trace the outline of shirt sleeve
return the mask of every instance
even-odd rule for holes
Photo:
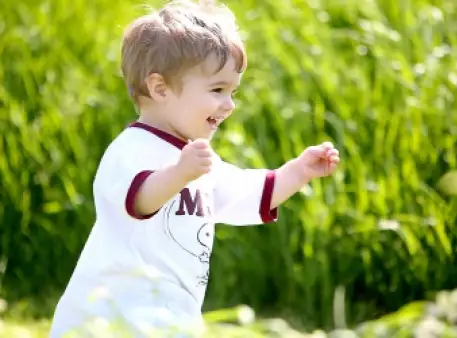
[[[150,159],[150,156],[144,156],[141,152],[132,150],[131,152],[107,160],[102,166],[107,170],[102,170],[97,174],[102,176],[100,179],[100,189],[104,198],[118,210],[126,213],[133,218],[140,220],[145,220],[150,218],[156,214],[160,209],[149,215],[139,215],[135,213],[134,206],[137,194],[144,181],[156,170],[154,161]]]
[[[216,168],[214,196],[214,209],[215,213],[214,217],[216,222],[232,225],[254,225],[278,221],[278,208],[270,208],[275,181],[275,171],[266,169],[243,169],[219,160]]]

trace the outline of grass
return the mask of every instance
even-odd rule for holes
[[[289,308],[307,329],[334,328],[333,303],[336,290],[344,289],[347,321],[350,325],[393,311],[412,300],[424,298],[427,292],[454,287],[457,279],[457,264],[453,249],[457,242],[457,221],[456,176],[448,173],[457,170],[457,116],[455,112],[457,84],[457,2],[446,0],[275,1],[227,1],[236,14],[247,43],[250,64],[238,96],[238,108],[213,142],[221,157],[242,167],[277,167],[311,144],[331,139],[341,152],[342,165],[333,177],[313,182],[282,207],[279,224],[241,229],[221,225],[217,232],[206,311],[244,303],[261,312],[277,313]],[[107,143],[130,121],[136,117],[119,73],[119,46],[123,26],[142,9],[138,1],[80,0],[50,0],[24,1],[2,0],[0,15],[0,145],[0,225],[0,296],[13,302],[62,292],[93,222],[92,180],[100,157]],[[42,317],[51,315],[41,307]]]
[[[4,337],[15,338],[48,338],[49,334],[50,322],[46,320],[38,321],[29,321],[7,320],[0,323],[0,336]]]
[[[453,338],[457,336],[457,328],[455,320],[457,312],[457,290],[445,290],[436,294],[434,299],[430,301],[420,301],[407,304],[397,311],[371,321],[365,322],[350,328],[346,327],[344,315],[340,306],[336,302],[334,315],[336,329],[326,332],[318,330],[308,333],[294,329],[284,320],[277,318],[256,318],[254,311],[246,306],[241,306],[204,313],[207,329],[204,335],[199,334],[194,337],[201,338],[212,337],[243,338],[247,337],[254,338],[349,338],[353,337],[368,338],[420,338]],[[0,320],[0,336],[15,338],[38,338],[47,337],[50,326],[49,321],[19,321],[7,318],[3,321]],[[85,337],[110,337],[114,331],[117,337],[124,338],[129,338],[129,335],[120,335],[122,326],[117,325],[111,328],[100,321],[95,321],[87,327]],[[170,337],[160,334],[154,334],[150,337]]]

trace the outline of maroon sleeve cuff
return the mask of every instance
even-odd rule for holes
[[[278,208],[271,209],[271,204],[274,186],[276,175],[276,171],[269,171],[266,176],[263,192],[260,205],[260,210],[259,210],[261,218],[264,223],[275,222],[278,218]]]
[[[147,170],[139,173],[133,179],[127,194],[125,202],[125,207],[128,214],[132,217],[139,220],[143,220],[148,219],[155,215],[159,210],[151,214],[147,215],[140,215],[136,214],[134,206],[136,196],[141,186],[146,179],[154,171]]]

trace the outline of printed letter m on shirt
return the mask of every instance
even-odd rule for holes
[[[177,210],[176,215],[183,216],[181,215],[186,215],[186,209],[188,215],[194,215],[196,210],[196,216],[202,217],[204,216],[204,212],[202,200],[200,190],[196,190],[195,196],[192,200],[192,197],[189,188],[184,188],[180,193],[180,202],[178,212]]]

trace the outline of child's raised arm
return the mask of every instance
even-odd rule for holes
[[[217,164],[215,195],[215,222],[233,225],[252,225],[276,221],[278,217],[277,207],[298,191],[311,179],[332,174],[339,162],[339,156],[338,152],[331,143],[325,143],[321,145],[309,147],[299,156],[275,170],[261,169],[241,169],[233,165],[220,161]]]
[[[338,149],[337,151],[330,142],[326,142],[318,146],[312,146],[308,148],[298,157],[286,163],[276,171],[276,178],[270,207],[273,209],[277,207],[301,189],[307,183],[312,179],[331,175],[340,161]]]
[[[135,214],[140,215],[150,215],[156,212],[169,200],[178,193],[191,181],[210,171],[212,163],[212,156],[210,148],[207,142],[203,140],[197,140],[184,147],[181,154],[179,162],[175,165],[156,171],[147,176],[143,182],[139,182],[141,185],[135,197],[134,206]]]
[[[263,176],[258,174],[256,170],[243,171],[237,170],[232,166],[222,177],[225,182],[224,195],[233,195],[228,199],[235,201],[239,197],[238,204],[244,204],[246,208],[248,203],[243,203],[243,195],[246,200],[261,201],[259,213],[264,221],[273,218],[268,213],[275,209],[298,191],[313,178],[323,177],[332,174],[339,162],[339,153],[331,143],[327,142],[317,146],[308,147],[300,156],[289,161],[274,171],[274,176],[271,182],[271,193],[265,191],[270,188],[263,181]],[[134,213],[140,217],[154,214],[170,199],[179,192],[191,181],[210,171],[213,163],[211,150],[207,142],[203,140],[197,140],[183,148],[179,162],[175,165],[152,172],[144,179],[139,178],[139,187],[134,198]],[[242,221],[242,208],[238,208],[236,217],[238,221],[232,222],[232,216],[222,217],[231,223],[250,223],[251,218]],[[244,194],[239,194],[239,190],[232,189],[238,185],[243,187]],[[243,182],[234,182],[238,180],[243,180]],[[265,187],[263,191],[258,187]],[[253,191],[248,191],[251,186]],[[269,194],[269,199],[264,197]],[[226,206],[232,202],[226,202]]]

